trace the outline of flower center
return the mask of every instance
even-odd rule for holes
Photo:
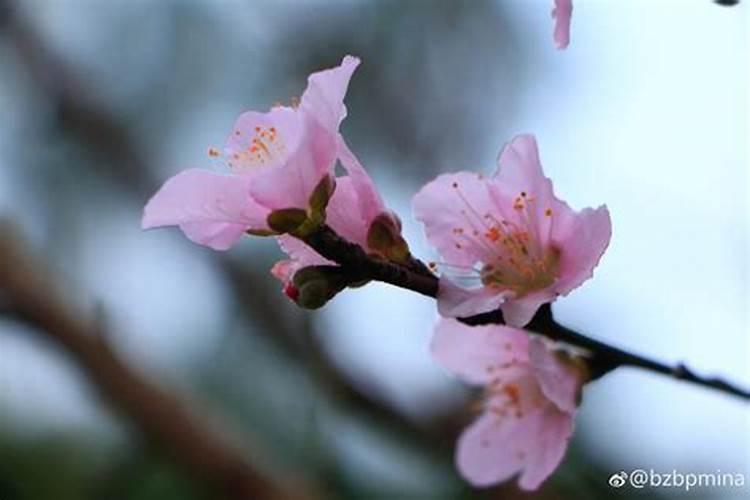
[[[247,156],[247,162],[252,166],[257,166],[272,162],[276,158],[280,157],[284,152],[284,144],[280,139],[276,128],[272,126],[267,128],[256,125],[254,134],[246,151]]]
[[[275,126],[268,127],[260,126],[254,126],[254,135],[250,138],[246,148],[240,151],[233,153],[229,162],[229,166],[234,169],[243,170],[264,165],[277,163],[277,160],[282,157],[285,152],[285,146]]]
[[[481,277],[483,285],[502,289],[510,289],[516,293],[516,297],[520,297],[532,291],[548,287],[554,283],[559,259],[559,251],[555,248],[540,249],[527,230],[510,230],[504,231],[500,226],[492,226],[484,235],[498,250],[495,262],[487,263],[481,268]]]
[[[255,126],[251,136],[244,141],[244,146],[228,153],[225,157],[226,163],[232,171],[237,172],[245,171],[255,167],[278,164],[286,151],[285,145],[276,127]],[[209,148],[209,156],[218,157],[223,155],[215,148]],[[244,134],[238,129],[233,133],[241,139]]]
[[[525,192],[520,192],[509,204],[509,199],[501,200],[499,195],[492,195],[496,209],[491,213],[481,214],[475,210],[464,195],[458,184],[454,182],[453,186],[468,209],[462,211],[470,227],[465,228],[454,228],[454,234],[469,240],[472,245],[479,245],[487,257],[480,270],[482,285],[502,290],[509,290],[515,293],[517,298],[539,289],[545,288],[553,284],[557,274],[560,252],[554,246],[544,243],[548,238],[552,225],[553,210],[547,208],[542,215],[537,213],[536,200]],[[507,214],[502,205],[510,205]],[[457,248],[461,248],[461,243],[456,243]]]
[[[498,420],[510,417],[521,418],[526,414],[544,404],[545,399],[537,383],[527,374],[518,374],[509,380],[498,377],[489,382],[486,388],[486,400],[489,404],[488,408]],[[515,362],[510,365],[518,364]]]

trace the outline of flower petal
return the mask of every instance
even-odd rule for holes
[[[299,267],[296,262],[290,259],[277,261],[272,267],[270,271],[272,275],[284,284],[285,284],[291,281],[295,272],[297,271]]]
[[[542,339],[532,338],[529,342],[529,356],[534,374],[544,395],[562,411],[573,414],[577,407],[583,380],[581,371],[570,361],[566,362],[558,356],[566,355],[550,348]]]
[[[308,85],[301,99],[300,106],[318,121],[327,130],[332,133],[336,132],[341,122],[346,117],[346,108],[343,103],[351,76],[361,62],[358,58],[346,55],[339,66],[311,74],[308,79]]]
[[[297,113],[303,122],[300,142],[295,151],[290,153],[284,164],[275,168],[264,169],[254,180],[250,187],[250,194],[259,203],[271,209],[301,208],[307,209],[312,193],[324,176],[333,174],[336,157],[335,136],[328,133],[312,118],[302,113]]]
[[[251,196],[259,203],[271,209],[307,208],[311,194],[325,174],[333,174],[337,152],[338,125],[347,113],[343,102],[351,75],[359,63],[358,59],[347,55],[340,66],[312,74],[308,80],[308,86],[297,109],[277,107],[265,114],[257,113],[247,113],[241,117],[226,145],[231,160],[248,158],[256,164],[259,160],[246,150],[253,145],[242,138],[247,134],[261,134],[275,126],[280,146],[264,142],[269,136],[258,138],[262,144],[260,150],[253,153],[263,160],[264,171],[254,179],[250,189]]]
[[[459,439],[456,454],[457,466],[462,476],[475,486],[484,487],[505,481],[521,470],[519,485],[524,490],[535,490],[558,466],[564,456],[573,428],[573,419],[571,415],[561,412],[551,405],[547,404],[525,414],[520,418],[516,418],[509,414],[502,416],[488,410],[463,433]]]
[[[552,235],[553,242],[561,251],[559,263],[558,279],[554,286],[555,291],[562,295],[566,295],[585,281],[593,276],[593,271],[599,262],[610,241],[612,231],[610,215],[605,205],[595,209],[587,208],[576,214],[556,219],[553,224]]]
[[[266,219],[268,210],[253,202],[248,193],[249,177],[222,175],[199,169],[188,169],[169,179],[145,206],[141,227],[145,229],[173,225],[179,225],[191,240],[218,250],[227,250],[248,229],[267,229]]]
[[[463,432],[458,441],[456,449],[456,465],[461,475],[474,486],[484,487],[504,481],[510,478],[521,470],[524,464],[523,457],[511,451],[522,441],[521,436],[526,437],[528,421],[521,421],[510,418],[500,419],[488,410]]]
[[[469,326],[452,319],[441,319],[436,326],[431,345],[431,351],[434,358],[447,369],[471,383],[486,384],[500,376],[511,379],[528,369],[528,337],[523,331],[499,325]]]
[[[541,305],[545,303],[553,301],[556,295],[551,289],[545,289],[529,294],[517,299],[510,299],[499,305],[503,313],[503,318],[508,325],[519,328],[525,327],[531,320]]]
[[[554,5],[551,14],[554,20],[554,24],[553,39],[555,44],[558,49],[564,49],[568,47],[570,40],[570,27],[573,7],[572,0],[554,0]]]
[[[501,209],[505,209],[505,213],[508,218],[513,219],[513,215],[508,214],[515,198],[524,192],[530,201],[525,202],[531,213],[531,219],[541,243],[545,245],[550,221],[546,215],[547,209],[552,210],[553,215],[567,206],[555,197],[551,180],[545,177],[539,155],[537,143],[535,137],[529,134],[522,134],[513,138],[502,150],[497,161],[498,167],[494,175],[493,194],[497,206]]]
[[[521,479],[521,487],[527,490],[529,486],[537,487],[540,482],[549,475],[564,454],[565,447],[560,452],[558,438],[563,435],[558,417],[561,413],[548,404],[536,407],[519,417],[512,412],[505,413],[493,411],[493,407],[503,402],[490,400],[488,406],[488,410],[463,433],[457,445],[456,460],[459,471],[473,485],[483,487],[505,481],[519,471],[523,471]],[[552,448],[545,455],[543,447],[548,445]]]
[[[534,434],[526,435],[526,441],[528,452],[522,474],[518,481],[521,489],[528,491],[536,490],[544,480],[548,478],[560,464],[565,454],[574,427],[572,415],[561,411],[550,405],[536,415],[537,423]]]
[[[444,276],[439,279],[438,302],[438,309],[440,314],[445,317],[456,318],[468,317],[497,309],[508,297],[512,297],[513,292],[496,290],[485,286],[470,288],[464,288]]]
[[[299,113],[293,108],[281,106],[276,106],[266,113],[251,111],[241,114],[235,123],[232,131],[226,141],[224,152],[230,167],[238,171],[246,171],[250,169],[271,169],[284,165],[294,154],[300,146],[304,134],[303,127],[304,123]]]
[[[221,223],[213,224],[209,224],[201,222],[179,224],[179,226],[187,238],[196,243],[213,249],[219,251],[225,251],[232,247],[245,233],[247,226],[238,224],[227,224]]]
[[[299,268],[315,265],[334,265],[336,264],[321,256],[305,243],[299,239],[289,235],[282,235],[276,238],[281,248],[296,264],[298,269]]]
[[[342,237],[361,246],[362,248],[367,249],[367,233],[369,226],[372,221],[367,219],[362,213],[363,204],[359,198],[361,193],[354,178],[350,176],[336,177],[336,188],[328,204],[326,219],[327,224],[337,232]]]
[[[521,134],[514,137],[510,142],[505,145],[498,156],[496,173],[494,177],[503,184],[512,185],[521,190],[532,193],[546,189],[550,182],[544,175],[539,156],[537,143],[535,137],[530,134]]]
[[[495,205],[488,189],[487,179],[473,173],[460,172],[441,175],[423,187],[413,198],[413,210],[415,218],[424,224],[426,237],[446,262],[454,266],[472,267],[476,262],[489,262],[493,260],[494,250],[484,236],[489,227],[485,215],[495,213]]]
[[[355,192],[360,215],[368,227],[377,216],[386,211],[385,206],[372,180],[358,159],[350,149],[341,135],[339,133],[337,141],[339,159],[351,180],[352,187]]]

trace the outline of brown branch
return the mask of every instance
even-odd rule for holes
[[[101,325],[84,319],[67,304],[43,262],[32,256],[22,244],[19,236],[9,223],[0,223],[0,290],[3,300],[3,312],[30,325],[65,348],[75,361],[90,377],[102,394],[130,419],[149,440],[159,444],[192,476],[210,485],[227,498],[248,499],[294,499],[313,498],[308,494],[303,494],[301,488],[277,483],[269,475],[262,473],[226,442],[220,435],[191,413],[179,399],[158,387],[128,367],[105,340]]]
[[[368,279],[380,281],[411,290],[430,297],[436,297],[438,289],[438,283],[435,277],[423,264],[419,267],[398,265],[382,260],[378,260],[368,257],[361,247],[342,238],[326,225],[322,227],[303,238],[305,242],[322,256],[341,265],[350,276],[352,282]]]
[[[554,340],[561,341],[587,350],[590,354],[590,363],[594,377],[601,376],[617,368],[626,366],[637,367],[725,393],[750,401],[750,391],[720,379],[699,376],[682,364],[673,367],[623,350],[583,335],[556,322],[552,314],[551,308],[548,304],[540,308],[526,328]],[[311,234],[305,237],[304,241],[323,256],[341,265],[344,272],[350,273],[354,282],[369,279],[381,281],[425,295],[437,297],[439,279],[433,274],[414,270],[413,266],[408,267],[371,258],[357,245],[342,239],[330,227],[323,225]],[[494,324],[505,324],[501,310],[494,311],[459,319],[469,325]]]

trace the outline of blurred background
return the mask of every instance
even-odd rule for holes
[[[473,416],[466,408],[473,394],[430,360],[428,345],[436,314],[434,301],[379,284],[343,293],[318,313],[300,311],[282,295],[267,270],[282,256],[272,240],[248,238],[227,254],[192,245],[177,229],[140,231],[141,207],[166,178],[187,167],[210,167],[207,146],[221,146],[235,119],[244,109],[262,110],[302,93],[309,72],[336,65],[346,53],[363,59],[350,85],[343,131],[390,204],[401,216],[414,254],[428,260],[433,257],[410,213],[410,196],[438,173],[466,169],[492,172],[497,151],[514,133],[533,132],[538,136],[543,163],[560,196],[576,208],[607,203],[613,218],[613,240],[593,280],[553,307],[560,321],[599,339],[673,364],[683,360],[699,373],[717,374],[749,387],[748,194],[748,4],[725,8],[706,0],[576,0],[570,49],[554,50],[548,0],[362,0],[190,1],[2,0],[0,6],[0,215],[16,224],[59,281],[71,306],[84,318],[104,318],[107,344],[129,370],[175,395],[246,458],[284,481],[310,484],[330,499],[582,498],[686,496],[681,489],[613,490],[606,485],[612,472],[640,468],[660,471],[744,473],[750,479],[750,409],[737,399],[632,369],[621,369],[586,388],[571,449],[561,467],[537,493],[521,494],[512,483],[483,491],[473,490],[455,474],[452,456],[455,436]],[[232,498],[185,467],[181,457],[117,407],[77,353],[43,329],[4,315],[0,320],[0,500],[201,499]],[[745,496],[749,490],[713,488],[690,492],[693,499]]]

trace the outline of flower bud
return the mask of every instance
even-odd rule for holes
[[[318,309],[324,305],[347,286],[348,281],[337,266],[310,266],[301,269],[295,273],[291,285],[296,291],[296,298],[293,299],[299,306],[308,309]]]
[[[370,249],[376,251],[390,261],[401,263],[406,263],[410,255],[408,245],[401,235],[401,224],[397,217],[393,214],[385,212],[376,217],[370,226],[367,236],[367,244]]]

